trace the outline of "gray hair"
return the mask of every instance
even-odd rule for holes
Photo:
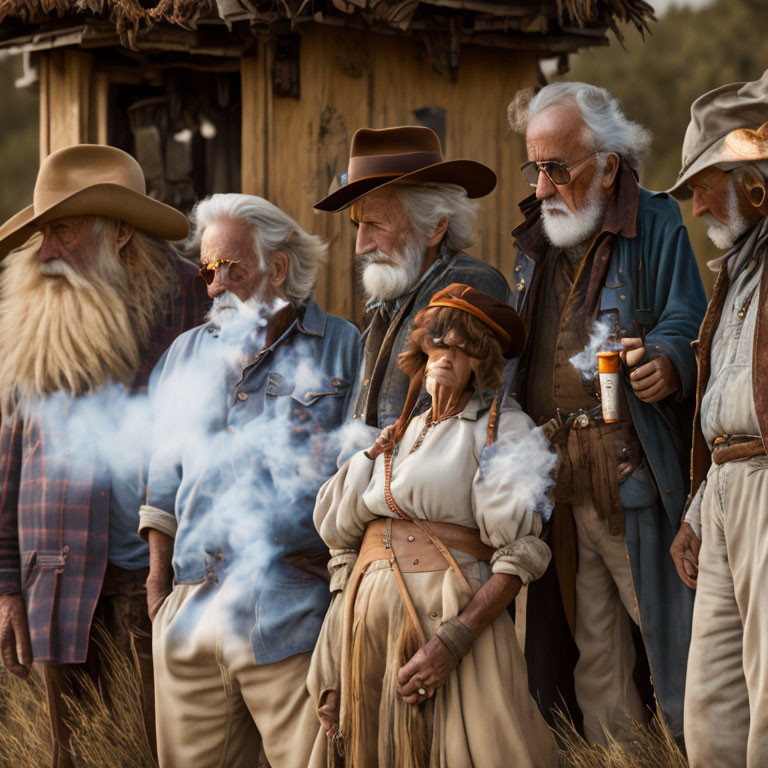
[[[477,204],[468,198],[465,188],[452,184],[422,184],[418,185],[394,185],[398,198],[405,208],[414,232],[421,237],[428,237],[435,229],[443,218],[448,220],[448,226],[443,241],[450,253],[455,253],[467,249],[474,243],[475,223]]]
[[[645,127],[627,119],[617,99],[606,89],[580,82],[558,82],[547,85],[531,98],[527,109],[526,124],[536,114],[551,106],[573,106],[579,110],[589,134],[587,138],[592,150],[618,154],[626,160],[633,169],[639,170],[652,142],[652,135]],[[520,121],[510,114],[510,123],[514,128]]]
[[[269,257],[276,252],[284,252],[288,259],[288,269],[283,289],[288,299],[294,301],[303,301],[310,296],[315,285],[317,268],[325,258],[328,250],[325,241],[318,236],[308,234],[298,223],[279,208],[261,197],[234,193],[212,195],[197,203],[190,217],[192,222],[192,232],[186,244],[187,249],[198,252],[205,228],[217,220],[226,219],[241,220],[250,224],[253,230],[254,251],[259,260],[260,269],[267,270],[269,266]]]

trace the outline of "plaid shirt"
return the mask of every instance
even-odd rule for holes
[[[37,662],[72,663],[85,661],[92,618],[101,590],[108,552],[111,487],[110,476],[94,455],[93,461],[53,450],[54,440],[61,437],[39,421],[20,419],[2,425],[0,435],[0,594],[24,593],[34,657]],[[155,331],[134,382],[134,392],[146,389],[150,373],[164,351],[179,334],[201,323],[209,303],[204,284],[192,263],[179,259],[177,265],[180,288],[166,315]]]

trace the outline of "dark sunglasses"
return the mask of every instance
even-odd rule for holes
[[[209,285],[212,284],[215,278],[216,271],[219,269],[228,269],[232,266],[241,263],[237,260],[225,259],[219,259],[202,264],[199,272],[205,283]]]
[[[540,173],[543,172],[554,185],[563,185],[568,184],[571,180],[571,170],[595,155],[599,154],[599,152],[594,152],[569,165],[560,161],[531,161],[524,163],[521,167],[522,174],[526,182],[533,187],[537,186]]]

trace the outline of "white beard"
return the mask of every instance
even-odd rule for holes
[[[378,249],[363,256],[361,262],[363,288],[368,299],[385,301],[398,298],[411,290],[416,284],[421,274],[427,244],[419,238],[412,238],[402,251],[391,256]],[[384,263],[395,260],[396,264]]]
[[[707,235],[714,245],[721,250],[727,250],[732,247],[742,234],[749,228],[749,224],[739,210],[737,193],[732,178],[728,182],[726,205],[728,224],[724,224],[717,219],[709,212],[703,214],[702,219],[707,226]]]
[[[572,211],[558,195],[543,199],[541,205],[543,232],[551,244],[557,248],[565,249],[575,247],[584,243],[598,231],[602,222],[607,203],[602,193],[601,178],[608,158],[597,157],[595,176],[589,187],[585,206],[576,212]]]

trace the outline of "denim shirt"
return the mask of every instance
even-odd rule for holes
[[[342,423],[361,355],[358,329],[340,318],[327,315],[310,299],[298,312],[298,317],[275,343],[254,356],[240,338],[234,345],[226,332],[209,323],[179,336],[155,369],[151,389],[155,421],[146,506],[174,514],[178,525],[174,545],[173,566],[176,584],[209,582],[212,592],[226,592],[227,619],[233,621],[235,632],[249,634],[256,663],[271,663],[313,648],[330,600],[326,581],[294,565],[296,556],[318,554],[326,550],[313,525],[312,516],[317,490],[334,473]]]

